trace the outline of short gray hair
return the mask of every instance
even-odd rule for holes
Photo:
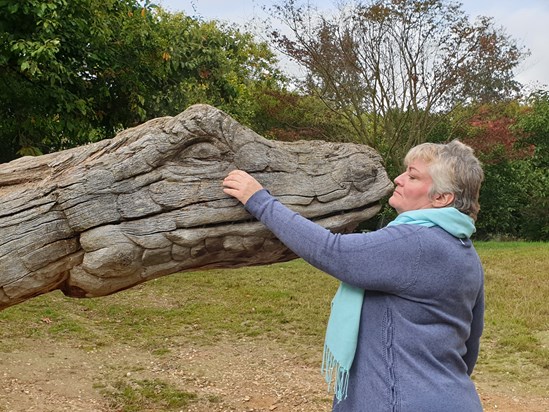
[[[429,173],[433,181],[433,185],[429,194],[431,198],[437,194],[450,193],[454,194],[454,202],[447,206],[452,206],[476,220],[480,208],[479,201],[479,195],[481,184],[484,179],[484,173],[480,162],[476,157],[472,148],[456,140],[446,144],[424,143],[410,149],[403,162],[407,165],[418,159],[428,164]]]

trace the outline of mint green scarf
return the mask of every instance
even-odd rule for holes
[[[323,358],[321,370],[328,385],[328,391],[333,390],[338,401],[346,398],[349,381],[349,373],[354,357],[357,345],[360,320],[364,295],[363,289],[346,284],[342,282],[332,301],[330,317],[328,323],[326,333]],[[473,219],[452,207],[423,209],[403,213],[387,225],[414,224],[429,227],[438,226],[458,238],[469,238],[475,232],[475,228]]]

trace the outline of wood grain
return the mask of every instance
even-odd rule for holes
[[[363,145],[305,141],[288,143],[267,140],[210,105],[195,105],[177,116],[154,119],[137,127],[123,131],[113,139],[38,157],[25,157],[0,166],[0,309],[52,290],[61,289],[67,296],[86,297],[107,295],[157,277],[183,271],[268,264],[293,259],[294,255],[279,242],[236,201],[223,193],[221,182],[230,170],[239,169],[248,171],[284,203],[294,210],[334,231],[348,232],[378,212],[380,199],[392,189],[378,153]]]

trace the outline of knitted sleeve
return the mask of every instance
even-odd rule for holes
[[[246,204],[246,209],[269,229],[289,248],[299,256],[314,266],[348,284],[365,289],[393,293],[402,292],[414,283],[418,272],[417,267],[421,257],[421,242],[417,233],[419,227],[412,225],[399,225],[368,233],[344,234],[335,234],[285,207],[265,190],[261,190],[253,195]]]

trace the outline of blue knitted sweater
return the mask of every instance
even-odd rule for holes
[[[334,234],[285,207],[264,189],[253,195],[246,204],[246,209],[264,224],[295,253],[314,266],[348,284],[365,289],[360,325],[358,346],[350,372],[348,395],[342,402],[334,402],[333,412],[482,412],[481,403],[470,377],[477,359],[483,324],[484,307],[483,270],[478,256],[470,240],[460,240],[439,228],[403,224],[364,234]]]

